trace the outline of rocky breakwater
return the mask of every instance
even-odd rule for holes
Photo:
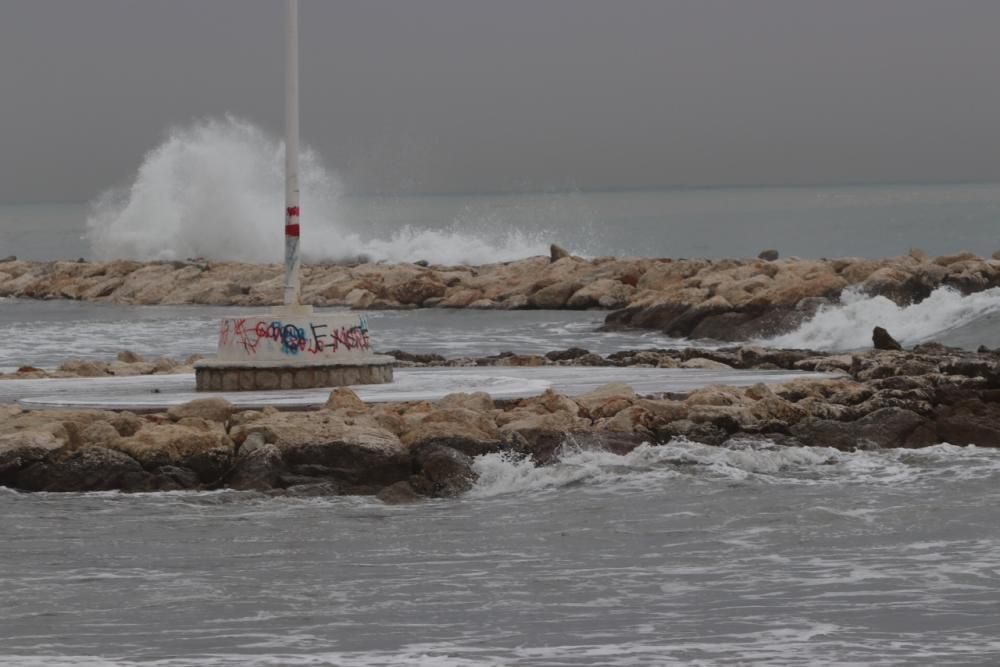
[[[676,336],[740,341],[790,331],[822,305],[836,302],[845,289],[852,288],[902,304],[917,303],[941,286],[970,294],[1000,285],[1000,259],[978,257],[970,253],[932,258],[916,250],[905,256],[872,260],[856,258],[805,260],[793,258],[740,260],[603,258],[586,259],[554,252],[552,257],[534,257],[516,261],[478,266],[425,266],[423,262],[404,264],[311,265],[303,268],[303,300],[318,306],[344,306],[360,309],[401,309],[423,307],[489,309],[611,309],[605,327],[655,329]],[[135,304],[206,304],[256,306],[280,303],[282,279],[279,266],[215,262],[28,262],[0,261],[0,296],[42,299],[76,299]]]
[[[708,387],[686,394],[638,395],[625,384],[606,385],[587,394],[571,397],[548,391],[537,397],[499,402],[484,394],[453,394],[438,401],[366,405],[346,388],[334,390],[322,410],[283,413],[273,409],[237,411],[222,398],[202,399],[153,415],[88,410],[24,412],[19,406],[0,406],[0,484],[24,491],[136,491],[231,488],[285,495],[373,494],[390,503],[453,496],[470,489],[477,477],[474,456],[496,452],[531,458],[540,466],[557,459],[564,448],[600,448],[623,454],[643,444],[654,446],[681,438],[723,447],[815,446],[842,449],[925,446],[941,442],[1000,447],[1000,355],[986,349],[974,354],[930,344],[907,350],[835,355],[796,350],[770,350],[748,346],[719,350],[628,350],[604,357],[581,350],[556,351],[544,357],[506,355],[480,360],[485,364],[537,364],[784,369],[837,372],[840,377],[791,381],[780,386]]]

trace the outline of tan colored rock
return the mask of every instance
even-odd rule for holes
[[[83,428],[80,434],[80,438],[83,444],[111,448],[121,440],[121,436],[118,432],[116,428],[109,423],[100,421],[96,421]]]
[[[486,412],[494,409],[495,405],[493,400],[487,392],[474,392],[472,393],[453,393],[445,396],[437,402],[437,406],[442,409],[461,408],[482,412]]]
[[[589,427],[591,423],[590,419],[579,418],[566,411],[560,411],[546,414],[535,414],[525,415],[518,419],[506,423],[499,429],[504,433],[519,431],[553,431],[566,432]]]
[[[550,413],[562,412],[566,412],[575,417],[579,412],[579,405],[571,399],[560,394],[551,388],[549,388],[539,397],[527,400],[526,404],[531,406],[540,411],[543,410]]]
[[[711,385],[691,392],[685,399],[684,402],[689,407],[701,405],[726,406],[742,405],[747,404],[750,400],[739,390],[732,387],[716,385]]]
[[[606,278],[594,281],[582,287],[572,294],[566,303],[567,307],[577,309],[600,307],[612,309],[624,307],[636,290],[633,286],[625,284],[618,280]]]
[[[428,299],[443,296],[447,290],[446,285],[427,277],[421,276],[393,287],[389,291],[389,297],[396,300],[401,304],[410,304],[419,305]]]
[[[156,364],[150,362],[138,361],[131,363],[114,362],[109,366],[108,371],[111,375],[122,377],[136,376],[153,374],[156,370]]]
[[[482,293],[479,289],[460,289],[450,292],[437,306],[444,308],[465,308],[471,306],[469,305],[483,298]]]
[[[528,296],[528,304],[534,308],[545,309],[559,309],[566,305],[569,298],[582,286],[576,281],[569,280],[555,283],[541,289],[533,293]]]
[[[330,410],[346,410],[363,411],[367,410],[366,404],[359,398],[355,392],[346,387],[339,387],[331,391],[328,399],[324,405],[324,408]]]
[[[0,434],[0,467],[13,463],[23,466],[30,462],[43,459],[48,455],[64,446],[65,441],[49,431],[37,431],[28,430],[20,432]]]
[[[234,406],[224,398],[218,397],[210,398],[198,399],[171,408],[166,412],[172,420],[177,421],[186,417],[199,417],[211,421],[225,423],[234,411]]]
[[[364,289],[353,289],[344,298],[344,304],[350,308],[362,310],[367,308],[375,301],[376,297],[372,292]]]
[[[637,399],[635,392],[630,385],[622,383],[610,383],[601,386],[591,391],[573,398],[574,402],[582,408],[585,415],[593,419],[612,417],[622,410],[631,406]]]
[[[83,361],[67,361],[59,366],[59,370],[75,376],[84,377],[97,377],[109,374],[109,365],[103,362]]]
[[[329,411],[296,413],[288,412],[263,413],[256,419],[242,423],[231,430],[231,436],[237,444],[241,444],[250,433],[258,432],[263,435],[266,443],[275,444],[282,450],[305,445],[339,442],[376,451],[395,452],[401,450],[402,446],[398,437],[387,429],[371,425],[349,425],[339,416]]]
[[[681,401],[669,400],[662,400],[640,399],[636,401],[635,406],[643,409],[650,417],[651,424],[656,425],[664,425],[678,420],[687,419],[689,410],[688,405]]]
[[[235,450],[232,442],[228,436],[218,430],[194,428],[189,425],[171,424],[145,424],[135,435],[119,440],[111,448],[129,455],[147,469],[165,465],[182,465],[193,456],[206,453],[212,450],[220,450],[232,454]]]
[[[713,360],[699,357],[695,357],[680,363],[680,368],[694,369],[717,370],[732,370],[731,366],[727,364]]]

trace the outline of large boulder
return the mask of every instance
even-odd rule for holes
[[[277,486],[282,474],[287,471],[280,450],[274,444],[264,444],[244,454],[242,450],[226,480],[226,485],[234,489],[265,491]]]
[[[567,305],[568,300],[573,294],[579,290],[581,286],[579,282],[572,280],[566,280],[549,285],[538,290],[528,296],[528,303],[531,307],[539,309],[560,309]]]
[[[478,477],[473,468],[472,458],[450,447],[438,445],[430,445],[414,449],[413,455],[414,463],[422,478],[414,488],[434,497],[453,497],[470,490]]]
[[[906,447],[910,448],[927,446],[938,442],[934,424],[924,417],[910,410],[893,407],[888,407],[873,412],[854,422],[846,422],[812,418],[804,419],[791,428],[791,434],[807,445],[830,447],[843,450]]]
[[[894,350],[899,351],[903,347],[889,333],[885,328],[875,326],[872,333],[873,347],[878,350]]]
[[[120,490],[127,491],[147,491],[177,487],[167,480],[159,479],[143,469],[137,461],[123,453],[100,447],[86,446],[61,456],[55,456],[22,469],[17,475],[14,485],[20,489],[30,491],[73,492]]]
[[[169,408],[167,413],[170,418],[175,421],[190,417],[203,419],[216,422],[225,423],[233,413],[234,407],[229,401],[220,397],[210,397],[195,400]]]
[[[976,399],[969,399],[952,406],[939,406],[936,417],[937,434],[940,441],[960,446],[975,445],[982,447],[1000,447],[1000,403],[986,402]]]
[[[194,470],[203,483],[212,483],[217,481],[231,468],[234,451],[233,443],[221,427],[213,427],[212,422],[199,418],[184,418],[182,423],[146,424],[134,435],[122,439],[113,445],[114,449],[123,452],[137,461],[147,470],[153,470],[162,466],[179,466]]]

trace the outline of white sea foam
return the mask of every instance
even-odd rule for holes
[[[883,326],[902,344],[908,346],[939,337],[991,314],[1000,313],[1000,288],[994,288],[965,296],[955,290],[941,287],[920,303],[908,306],[899,306],[885,297],[866,295],[856,290],[846,290],[842,295],[841,304],[821,308],[814,317],[789,334],[757,342],[769,346],[826,350],[849,350],[871,347],[871,330],[876,326]]]
[[[759,442],[752,446],[726,448],[707,445],[682,439],[675,439],[664,445],[643,445],[624,455],[596,449],[578,449],[568,444],[555,464],[537,467],[532,459],[514,457],[507,454],[490,454],[478,457],[474,465],[480,479],[467,497],[483,498],[528,492],[546,492],[585,482],[588,487],[611,485],[621,489],[644,489],[661,482],[683,478],[701,482],[726,481],[746,481],[770,485],[861,484],[910,484],[942,476],[965,481],[1000,476],[1000,450],[972,446],[960,447],[942,444],[918,450],[906,449],[846,452],[824,447],[788,447]]]
[[[281,229],[284,205],[284,144],[247,121],[229,116],[171,130],[163,143],[145,155],[130,187],[107,192],[94,202],[87,223],[87,237],[96,259],[176,260],[190,257],[257,262],[278,262],[284,256]],[[373,260],[410,261],[421,259],[439,263],[482,263],[503,261],[548,253],[542,232],[530,232],[505,225],[470,225],[468,220],[455,220],[451,226],[435,229],[401,226],[384,239],[365,239],[345,222],[341,202],[341,185],[315,152],[307,148],[301,152],[300,180],[303,217],[302,245],[305,261],[334,260],[364,256]]]

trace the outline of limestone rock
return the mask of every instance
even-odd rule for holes
[[[225,423],[234,411],[233,405],[225,399],[220,397],[213,397],[209,398],[198,399],[170,408],[167,413],[169,417],[175,421],[188,417],[196,417],[216,422]]]
[[[436,403],[440,409],[462,408],[475,411],[486,412],[494,409],[494,401],[487,392],[474,392],[472,393],[453,393],[445,396]]]
[[[578,282],[570,280],[555,283],[542,288],[528,296],[528,303],[531,307],[541,309],[558,309],[563,307],[569,299],[581,286]]]
[[[339,387],[331,391],[328,399],[324,405],[324,409],[335,410],[346,410],[363,411],[367,410],[366,404],[359,398],[355,392],[346,387]]]

